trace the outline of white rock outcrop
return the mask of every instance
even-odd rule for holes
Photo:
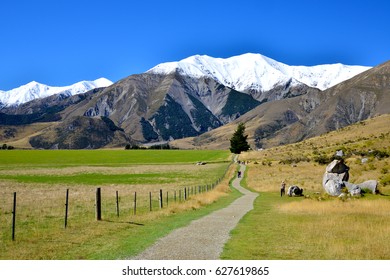
[[[345,164],[343,160],[334,160],[327,166],[323,178],[323,186],[325,190],[329,195],[334,196],[340,196],[343,192],[343,188],[347,189],[349,194],[353,196],[359,195],[364,191],[369,191],[376,195],[377,191],[378,182],[375,180],[369,180],[359,184],[348,183],[349,175],[349,167]]]

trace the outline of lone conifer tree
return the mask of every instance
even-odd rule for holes
[[[239,123],[237,129],[230,140],[230,150],[232,153],[239,154],[243,151],[245,151],[249,150],[250,147],[247,141],[247,139],[248,135],[244,135],[245,131],[245,126],[243,123]]]

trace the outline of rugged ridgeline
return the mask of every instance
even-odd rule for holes
[[[239,122],[244,122],[247,127],[246,131],[253,146],[259,147],[267,147],[296,142],[334,130],[378,115],[390,113],[390,62],[386,62],[322,92],[311,91],[306,94],[296,97],[264,103],[227,125],[197,137],[176,142],[175,144],[183,147],[200,146],[208,146],[212,148],[229,148],[229,138],[225,135],[232,135]]]
[[[103,117],[114,123],[123,133],[122,141],[115,141],[119,145],[128,142],[150,142],[165,141],[200,135],[230,122],[256,107],[263,102],[278,98],[282,93],[284,98],[318,90],[302,85],[291,87],[285,85],[281,91],[277,88],[270,90],[266,98],[258,101],[249,94],[238,91],[223,85],[208,77],[195,78],[174,72],[169,74],[146,73],[138,75],[133,75],[103,89],[96,89],[87,93],[70,97],[59,95],[32,101],[15,108],[3,109],[0,122],[4,125],[26,124],[45,121],[55,121],[59,123],[31,138],[30,144],[37,148],[83,148],[92,147],[97,148],[110,144],[112,136],[106,141],[100,141],[97,145],[95,140],[87,142],[85,136],[91,134],[92,128],[89,126],[70,131],[68,126],[76,117],[79,125],[90,123],[86,121],[80,122],[81,118],[94,118]],[[69,139],[64,145],[64,136],[76,131],[84,141],[73,141],[75,146],[69,146]],[[75,144],[81,142],[85,145]]]
[[[202,56],[195,56],[177,63],[162,64],[143,74],[130,76],[104,88],[97,89],[78,95],[68,95],[60,94],[35,100],[16,106],[3,108],[0,112],[0,124],[4,131],[17,130],[20,125],[28,125],[39,122],[50,122],[43,130],[34,130],[28,141],[33,148],[97,148],[111,146],[119,146],[134,142],[145,143],[174,140],[189,137],[197,137],[186,141],[190,147],[205,145],[213,147],[210,143],[218,143],[218,147],[227,148],[229,136],[234,132],[237,122],[245,122],[251,138],[258,147],[297,141],[377,114],[378,106],[367,101],[373,99],[380,101],[389,97],[384,93],[382,98],[370,96],[363,89],[361,94],[351,97],[343,93],[352,87],[347,81],[322,92],[319,88],[323,89],[357,74],[369,68],[344,66],[340,64],[310,67],[288,66],[260,55],[247,54],[242,56],[223,60]],[[349,118],[342,117],[346,103],[355,112],[364,100],[364,112],[357,116],[349,114]],[[364,87],[373,88],[378,94],[384,90],[373,80],[367,80]],[[377,68],[375,68],[351,79],[357,82]],[[336,121],[328,120],[336,106],[338,111]],[[382,75],[386,75],[387,68],[375,79],[381,79]],[[350,97],[357,100],[355,105],[350,105]],[[12,143],[12,137],[7,137],[7,141]]]
[[[169,140],[198,135],[216,128],[235,119],[255,107],[260,103],[248,95],[224,86],[209,78],[199,79],[179,75],[175,73],[164,75],[148,73],[128,77],[76,104],[63,110],[61,114],[63,120],[68,120],[74,118],[98,118],[103,117],[110,120],[130,138],[137,142],[149,142]],[[56,126],[56,130],[66,130],[67,122],[62,122]]]

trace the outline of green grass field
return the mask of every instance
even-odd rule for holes
[[[114,259],[130,256],[170,230],[227,203],[235,196],[225,190],[211,199],[209,194],[198,195],[199,187],[209,187],[224,175],[231,161],[231,154],[227,151],[134,150],[136,151],[115,150],[59,151],[14,150],[0,152],[0,259]],[[102,222],[95,221],[95,193],[98,186],[102,193]],[[11,241],[13,192],[17,192],[16,241]],[[69,194],[68,228],[64,229],[65,195],[68,188]],[[163,190],[163,210],[159,209],[159,190]],[[119,195],[119,217],[117,216],[116,191]],[[195,165],[197,161],[207,162],[205,165]],[[184,191],[190,198],[184,202]],[[134,207],[135,192],[137,197],[135,214]],[[152,196],[152,211],[150,211],[150,196]],[[224,197],[218,203],[214,203],[220,196]],[[226,181],[222,184],[228,185]]]
[[[230,154],[226,151],[184,150],[96,150],[15,150],[10,151],[1,151],[0,170],[12,168],[16,166],[33,168],[49,166],[59,168],[70,166],[78,166],[82,165],[93,166],[117,166],[128,165],[151,164],[181,164],[196,163],[197,161],[214,162],[228,162]]]

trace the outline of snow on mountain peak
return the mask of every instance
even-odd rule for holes
[[[93,81],[81,81],[69,86],[56,87],[50,86],[34,81],[28,83],[17,88],[7,91],[0,91],[0,107],[18,105],[22,104],[37,98],[42,98],[53,95],[53,94],[64,93],[68,95],[73,95],[82,93],[86,92],[95,88],[111,86],[112,82],[105,78],[100,78]]]
[[[248,53],[228,58],[215,58],[205,55],[195,55],[176,62],[161,63],[148,71],[154,73],[168,74],[176,71],[184,75],[196,77],[201,77],[205,76],[210,77],[225,85],[241,91],[247,91],[252,89],[263,92],[270,90],[276,86],[284,84],[290,81],[298,83],[303,83],[309,86],[324,90],[371,68],[370,67],[356,66],[349,66],[341,64],[332,64],[313,66],[290,66],[272,59],[260,54]]]

